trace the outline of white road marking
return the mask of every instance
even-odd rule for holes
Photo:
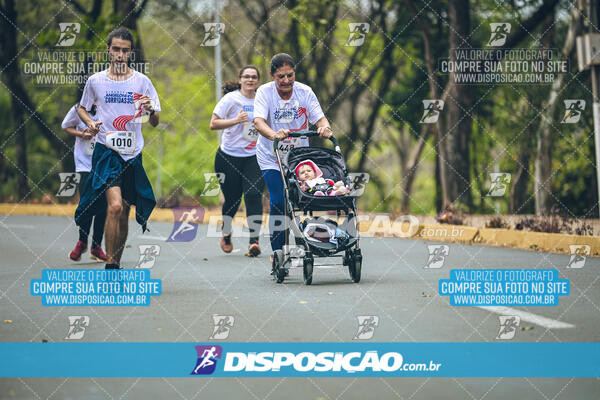
[[[144,235],[138,235],[137,238],[140,239],[156,240],[165,241],[167,240],[167,237],[158,236]]]
[[[534,314],[529,312],[503,306],[477,306],[477,307],[487,311],[503,315],[512,315],[519,316],[521,320],[541,326],[548,329],[564,329],[575,328],[575,325]]]
[[[1,227],[12,229],[33,229],[37,228],[33,225],[19,224],[7,224],[1,223],[0,226]]]

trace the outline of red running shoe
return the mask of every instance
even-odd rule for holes
[[[224,235],[221,240],[220,245],[221,248],[223,252],[227,253],[231,253],[233,249],[233,246],[231,240],[231,235]]]
[[[91,248],[90,253],[90,258],[97,260],[99,262],[106,262],[107,258],[107,257],[100,246],[96,246]]]
[[[76,245],[74,249],[70,252],[69,257],[71,260],[76,261],[80,261],[81,259],[81,255],[87,251],[87,244],[80,240],[79,240]]]

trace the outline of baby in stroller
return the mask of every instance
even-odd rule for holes
[[[308,159],[300,162],[296,167],[295,172],[300,184],[302,190],[310,194],[317,196],[332,196],[345,195],[351,191],[344,185],[343,181],[334,182],[332,179],[324,180],[323,174],[320,168],[312,160]]]

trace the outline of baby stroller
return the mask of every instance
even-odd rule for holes
[[[336,138],[331,137],[335,150],[317,147],[295,147],[289,151],[287,161],[283,164],[278,146],[279,140],[275,138],[273,146],[284,184],[285,218],[284,217],[285,245],[283,249],[274,252],[272,266],[273,275],[277,283],[282,283],[289,268],[303,267],[304,284],[309,285],[313,282],[314,257],[343,257],[342,264],[348,268],[351,279],[357,284],[361,278],[362,255],[359,246],[359,226],[356,211],[356,196],[352,190],[348,194],[336,196],[315,196],[302,190],[295,173],[296,166],[304,160],[311,159],[319,166],[323,173],[323,177],[335,181],[344,181],[347,187],[351,187],[351,182],[347,172],[346,165]],[[313,217],[313,211],[337,211],[337,218],[345,214],[344,222],[338,225],[334,220]],[[291,132],[288,137],[312,137],[319,135],[316,131]],[[294,235],[295,245],[290,245],[290,232]],[[311,218],[301,221],[299,212]],[[308,231],[322,235],[309,235]]]

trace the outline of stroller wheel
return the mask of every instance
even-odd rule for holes
[[[351,278],[355,283],[359,283],[361,279],[362,255],[360,249],[355,249],[351,254],[348,265],[349,271]]]
[[[314,261],[314,260],[315,259],[311,258],[305,257],[303,261],[303,271],[304,281],[305,285],[311,285],[312,283]]]
[[[273,255],[273,262],[272,264],[273,274],[275,278],[277,283],[281,283],[284,281],[285,275],[285,270],[283,267],[283,252],[280,250],[276,250]]]

